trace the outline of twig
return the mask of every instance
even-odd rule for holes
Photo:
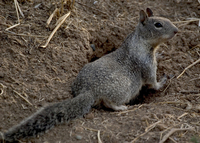
[[[181,120],[182,119],[179,119],[187,115],[189,113],[185,113],[183,114],[177,118],[180,122]]]
[[[97,135],[98,139],[98,143],[102,143],[100,136],[100,130],[98,130],[98,134]]]
[[[154,128],[155,128],[156,125],[161,122],[161,120],[151,125],[144,130],[146,131],[135,138],[135,139],[131,141],[131,143],[135,143],[137,139],[138,139],[143,136],[147,133]]]
[[[177,143],[173,138],[169,137],[169,139],[175,143]]]
[[[200,62],[200,59],[199,59],[184,69],[182,73],[177,77],[177,79],[181,77],[185,72],[187,70],[199,62]]]
[[[46,47],[50,41],[53,36],[61,25],[63,24],[66,19],[70,14],[70,12],[66,13],[68,14],[65,14],[62,20],[56,27],[50,35],[45,45],[41,46],[42,48],[46,48]]]
[[[30,37],[34,37],[47,38],[48,36],[35,35],[31,34],[30,35],[28,34],[20,34],[9,31],[3,31],[4,33],[14,35],[21,36]]]
[[[114,114],[118,113],[118,114],[119,115],[123,114],[134,111],[141,108],[143,105],[144,104],[140,105],[140,106],[136,108],[132,107],[131,110],[129,107],[129,110],[127,110],[119,112],[119,114],[118,112],[114,112]],[[133,109],[132,110],[132,108],[133,108]]]
[[[19,24],[20,22],[19,15],[17,3],[18,3],[17,0],[14,0],[14,2],[16,10],[18,21]]]
[[[160,121],[156,121],[158,122],[152,124],[145,129],[145,132],[147,132],[147,131],[152,129],[153,128],[158,124],[163,121],[161,119]]]
[[[163,92],[165,92],[167,90],[171,83],[171,80],[176,76],[174,76],[171,78],[170,78],[169,82],[170,81],[166,88],[165,88]]]
[[[17,15],[18,23],[12,26],[7,28],[8,29],[4,29],[7,31],[19,25],[20,25],[19,13],[20,11],[20,14],[24,17],[23,13],[20,8],[18,3],[17,0],[14,0],[14,2],[16,10]]]
[[[47,23],[47,27],[49,25],[53,17],[56,13],[58,10],[58,8],[56,8],[52,14],[51,14],[46,23]]]
[[[181,129],[177,128],[172,128],[163,138],[159,143],[164,143],[174,132],[181,131],[193,130],[195,128],[185,128]]]
[[[19,25],[21,24],[19,23],[18,23],[14,25],[9,27],[6,29],[5,30],[7,31],[13,28],[18,26]]]
[[[4,88],[7,86],[4,86],[1,82],[0,85],[2,87],[2,91],[1,89],[0,95],[3,95],[4,91]]]
[[[131,110],[122,111],[117,114],[119,115],[123,114],[137,110],[139,108],[135,108]],[[116,111],[116,113],[117,113],[117,112]]]
[[[17,0],[14,1],[16,1],[16,5],[18,9],[18,10],[23,18],[24,16],[24,15],[21,9]]]
[[[190,22],[199,21],[200,19],[191,19],[193,20],[180,21],[171,22],[176,24],[179,23],[185,23]]]
[[[89,130],[93,131],[98,132],[99,130],[94,129],[83,126],[82,127],[84,128],[88,130]]]
[[[19,93],[17,91],[13,90],[13,92],[14,92],[23,99],[32,106],[32,103],[31,103],[24,97]]]

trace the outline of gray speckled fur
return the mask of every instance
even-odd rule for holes
[[[19,124],[10,129],[0,137],[0,142],[4,140],[7,142],[16,142],[20,139],[22,139],[40,134],[48,130],[54,126],[63,122],[66,122],[75,118],[80,117],[89,112],[92,106],[103,102],[106,107],[116,110],[124,110],[128,108],[124,104],[128,102],[138,94],[143,85],[150,85],[151,88],[158,89],[164,84],[165,80],[164,78],[158,83],[156,79],[157,62],[156,64],[155,53],[159,44],[168,40],[174,36],[179,30],[167,19],[159,17],[154,17],[151,10],[147,9],[148,17],[144,11],[140,11],[140,20],[134,32],[127,37],[120,48],[113,52],[91,63],[85,65],[79,73],[72,86],[72,92],[75,97],[71,99],[45,107],[23,121]],[[163,27],[156,27],[154,23],[160,23]]]

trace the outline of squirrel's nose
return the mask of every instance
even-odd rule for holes
[[[178,33],[179,31],[177,27],[174,31],[174,34]]]

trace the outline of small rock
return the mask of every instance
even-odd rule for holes
[[[95,50],[95,46],[96,45],[92,44],[90,46],[93,50],[94,52]]]
[[[77,140],[81,140],[83,137],[81,135],[77,135],[75,136]]]

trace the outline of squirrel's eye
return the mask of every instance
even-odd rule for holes
[[[162,27],[162,24],[157,22],[158,23],[153,24],[156,25],[154,26],[158,28]]]

